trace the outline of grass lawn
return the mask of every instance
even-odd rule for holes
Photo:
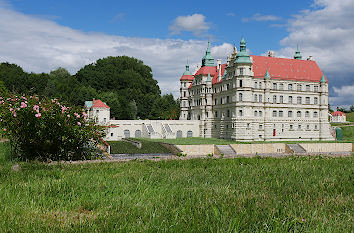
[[[344,127],[341,127],[341,128],[343,132],[343,140],[350,141],[354,142],[354,126],[348,126]]]
[[[346,120],[352,122],[354,122],[354,112],[350,112],[352,113],[346,113]]]
[[[263,231],[284,232],[353,232],[353,177],[354,157],[339,158],[303,157],[274,158],[202,159],[162,161],[138,161],[114,163],[63,165],[45,165],[37,163],[20,163],[22,169],[16,172],[11,169],[12,163],[3,158],[6,151],[5,145],[0,143],[0,222],[1,232],[241,232],[259,232]]]
[[[143,140],[139,140],[142,142],[142,146],[140,150],[135,146],[130,143],[123,141],[113,141],[107,142],[110,144],[111,148],[111,154],[128,154],[139,153],[143,154],[156,153],[171,153],[170,151],[156,142]]]

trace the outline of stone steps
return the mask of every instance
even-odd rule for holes
[[[292,152],[292,153],[297,154],[302,154],[306,153],[306,151],[303,147],[298,144],[287,144],[290,149]]]
[[[229,145],[216,145],[216,147],[219,151],[221,153],[225,155],[223,156],[229,156],[236,155],[236,153],[233,148]]]

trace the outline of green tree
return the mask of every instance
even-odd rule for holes
[[[160,90],[156,80],[153,79],[151,67],[145,65],[142,61],[135,58],[124,56],[117,57],[109,57],[97,60],[94,64],[87,65],[78,71],[75,76],[79,82],[85,86],[89,86],[100,92],[116,92],[119,96],[121,108],[127,108],[127,110],[121,112],[118,118],[126,117],[126,119],[130,119],[132,117],[129,105],[134,99],[137,107],[137,117],[144,119],[150,116],[151,106],[155,103],[153,102],[160,97]]]

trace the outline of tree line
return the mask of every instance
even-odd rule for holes
[[[95,98],[100,99],[105,102],[111,107],[111,117],[118,119],[178,119],[180,110],[179,107],[179,101],[174,99],[172,94],[161,95],[161,91],[156,81],[153,77],[151,68],[138,59],[125,56],[120,56],[116,57],[108,57],[97,60],[96,62],[85,66],[79,70],[76,74],[72,75],[64,68],[59,68],[48,73],[27,73],[19,66],[15,64],[5,63],[0,63],[0,93],[3,95],[7,93],[17,94],[36,95],[52,98],[57,98],[62,101],[75,105],[83,106],[85,101]]]

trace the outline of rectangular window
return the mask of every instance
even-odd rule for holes
[[[259,83],[259,89],[263,88],[262,87],[262,83],[260,81]]]
[[[259,117],[262,117],[262,111],[259,111]]]
[[[217,99],[214,99],[214,105],[217,105]]]
[[[288,111],[288,117],[292,117],[293,116],[293,112],[292,111]]]
[[[297,91],[302,91],[302,86],[303,85],[299,84],[297,86]]]
[[[239,87],[242,87],[243,85],[243,83],[241,79],[239,82]]]
[[[311,129],[310,128],[309,124],[308,126],[307,124],[307,130]]]
[[[277,112],[275,111],[273,111],[273,117],[277,117]]]
[[[262,124],[259,124],[259,128],[260,130],[264,127],[263,126]]]
[[[257,102],[258,99],[256,93],[254,96],[254,102]]]
[[[257,84],[259,83],[255,82],[254,84],[254,88],[257,88],[258,85]]]
[[[283,103],[283,96],[280,96],[280,103]]]
[[[279,111],[279,117],[283,117],[283,111]]]
[[[227,110],[227,117],[230,117],[230,110]]]
[[[243,116],[243,111],[241,110],[239,110],[239,116]]]
[[[186,91],[183,92],[184,97],[186,97]]]
[[[282,82],[279,86],[279,89],[282,90],[284,89],[284,86]]]
[[[293,130],[293,125],[291,123],[290,127],[290,130]]]
[[[226,100],[228,104],[230,101],[230,99],[228,95],[227,97],[227,100]]]
[[[219,112],[215,111],[215,117],[218,117],[218,113]]]
[[[273,103],[277,103],[277,96],[275,94],[273,97]]]
[[[275,83],[273,83],[273,89],[276,90],[277,90],[277,84]]]
[[[314,92],[318,92],[318,86],[314,86]]]
[[[298,96],[297,99],[297,104],[302,104],[302,97]]]
[[[293,85],[292,84],[288,84],[288,90],[293,90]]]
[[[306,97],[306,101],[305,99],[306,103],[306,104],[310,104],[310,97]]]
[[[301,130],[301,125],[299,123],[298,127],[298,130]]]
[[[254,117],[257,117],[258,113],[257,111],[254,111]]]
[[[306,91],[309,92],[310,90],[310,85],[306,85]]]
[[[244,71],[243,73],[244,69],[242,68],[239,69],[240,75],[243,75]]]
[[[318,118],[318,113],[315,111],[313,115],[315,119],[317,116]]]
[[[301,111],[298,111],[297,113],[297,117],[301,117]]]
[[[292,103],[293,103],[293,97],[291,96],[289,96],[289,101],[287,102]]]
[[[111,133],[111,137],[113,137],[113,133]]]
[[[260,93],[259,98],[259,102],[262,102],[262,95]]]

